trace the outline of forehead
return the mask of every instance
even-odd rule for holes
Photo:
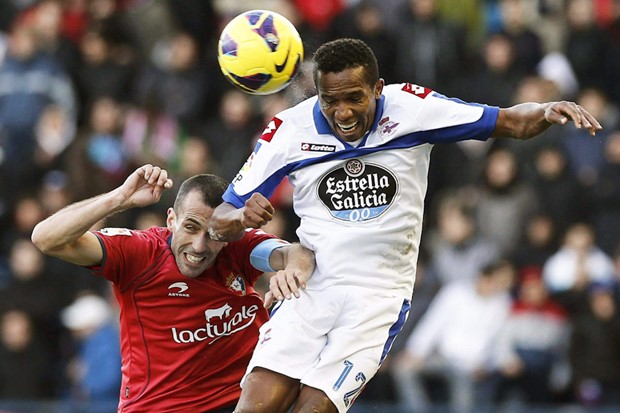
[[[181,204],[178,212],[178,218],[182,220],[185,219],[191,219],[199,221],[204,221],[209,220],[213,213],[213,209],[204,203],[202,199],[202,195],[197,191],[190,191]]]
[[[317,86],[319,94],[352,93],[352,92],[372,90],[365,77],[365,72],[364,67],[358,67],[346,69],[340,72],[329,72],[325,73],[319,71],[317,75]]]

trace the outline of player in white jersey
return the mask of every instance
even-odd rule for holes
[[[572,119],[577,128],[586,127],[593,134],[602,126],[588,113],[573,102],[527,103],[504,109],[449,99],[424,87],[406,83],[385,86],[379,77],[376,59],[366,44],[355,39],[340,39],[321,46],[314,55],[314,77],[318,95],[280,113],[269,123],[248,160],[224,195],[224,202],[215,211],[210,228],[211,236],[226,240],[236,240],[246,227],[259,228],[272,218],[273,208],[263,197],[257,203],[250,198],[255,191],[268,197],[286,175],[294,188],[294,209],[302,221],[297,231],[301,244],[315,251],[317,266],[300,299],[282,302],[273,310],[271,319],[261,329],[261,336],[242,383],[243,391],[235,412],[286,412],[293,405],[293,412],[345,412],[376,372],[406,319],[412,294],[421,232],[430,153],[434,143],[495,137],[532,138],[554,124],[563,124]]]

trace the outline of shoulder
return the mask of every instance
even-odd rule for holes
[[[397,83],[384,86],[383,93],[385,100],[384,113],[389,115],[395,112],[404,112],[416,117],[422,110],[429,110],[438,103],[436,102],[441,95],[437,94],[432,90],[423,86],[410,83]]]
[[[283,140],[290,142],[290,138],[314,129],[314,107],[317,101],[316,96],[303,101],[292,107],[284,110],[276,114],[266,125],[260,136],[260,140],[266,143]]]
[[[160,246],[167,245],[168,238],[171,236],[171,232],[167,228],[159,227],[155,227],[145,230],[136,230],[125,228],[111,227],[107,227],[94,232],[96,235],[103,240],[106,244],[110,243],[119,244],[150,244],[154,246]]]
[[[422,104],[429,98],[435,98],[442,95],[437,94],[433,90],[423,86],[411,83],[395,83],[386,85],[383,90],[383,95],[385,96],[388,103],[403,103],[409,105],[413,103]]]
[[[313,111],[318,99],[315,95],[297,104],[278,113],[275,117],[290,126],[303,128],[311,126],[313,123]]]

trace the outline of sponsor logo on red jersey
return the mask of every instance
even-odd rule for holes
[[[203,326],[195,329],[183,329],[179,330],[175,327],[172,327],[171,332],[173,340],[179,344],[183,344],[207,341],[209,345],[221,338],[233,334],[251,326],[254,322],[259,308],[256,304],[248,307],[244,306],[235,311],[231,305],[226,303],[218,308],[209,309],[205,310],[204,314],[206,322]]]

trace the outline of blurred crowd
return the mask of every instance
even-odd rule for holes
[[[81,268],[42,256],[29,240],[34,224],[68,204],[116,188],[135,167],[148,162],[166,167],[177,185],[195,173],[218,173],[230,181],[251,151],[265,124],[274,114],[314,94],[310,60],[315,49],[326,40],[343,37],[362,38],[374,49],[385,82],[413,82],[461,100],[505,106],[527,101],[575,100],[595,116],[605,128],[594,137],[574,127],[554,127],[530,141],[491,140],[438,145],[433,149],[419,269],[410,318],[379,373],[360,397],[361,402],[391,403],[411,412],[424,412],[433,404],[446,404],[456,412],[470,412],[473,406],[547,405],[620,406],[620,316],[618,287],[620,268],[620,0],[4,0],[0,2],[0,400],[114,400],[119,392],[120,370],[116,308],[107,283]],[[307,60],[294,84],[278,94],[256,97],[232,89],[217,67],[217,39],[225,23],[242,11],[258,8],[278,11],[294,23],[303,38]],[[141,228],[165,224],[165,211],[173,202],[172,190],[156,206],[116,215],[99,225]],[[291,208],[291,189],[285,183],[273,194],[276,216],[266,229],[294,242],[297,219]]]

